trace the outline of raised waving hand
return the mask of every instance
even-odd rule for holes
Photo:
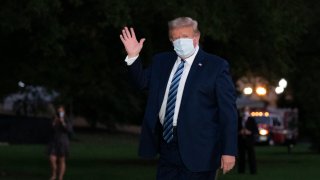
[[[127,53],[128,57],[129,58],[133,57],[138,56],[143,46],[143,44],[145,40],[145,38],[140,39],[139,43],[138,41],[133,28],[130,28],[130,32],[128,28],[129,27],[124,27],[123,31],[122,29],[122,34],[120,34],[120,38],[124,46]]]

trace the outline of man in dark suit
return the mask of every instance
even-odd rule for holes
[[[244,116],[240,117],[239,115],[238,130],[238,145],[239,151],[238,149],[239,154],[238,159],[238,172],[241,173],[245,173],[246,158],[246,154],[248,157],[248,161],[251,175],[252,174],[256,174],[257,172],[256,159],[254,146],[255,144],[255,139],[259,132],[258,131],[258,127],[256,122],[254,118],[249,115],[249,111],[248,108],[245,108]]]
[[[130,76],[137,87],[148,90],[148,99],[140,138],[139,155],[143,157],[153,157],[160,153],[157,174],[157,179],[162,180],[190,179],[201,180],[214,179],[218,168],[222,168],[224,174],[234,167],[237,150],[237,113],[235,103],[236,96],[233,83],[229,74],[228,63],[220,57],[204,52],[199,46],[200,33],[196,21],[188,17],[180,17],[169,22],[169,38],[174,47],[174,51],[162,53],[155,55],[149,68],[143,70],[139,54],[143,46],[145,39],[137,41],[134,29],[125,27],[122,31],[120,38],[127,52],[126,60]]]

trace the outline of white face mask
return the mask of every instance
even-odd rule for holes
[[[173,43],[174,49],[178,56],[184,59],[189,57],[195,52],[195,48],[193,44],[193,39],[187,38],[180,38],[173,41]]]
[[[65,117],[64,116],[64,112],[59,112],[60,119],[61,118]]]

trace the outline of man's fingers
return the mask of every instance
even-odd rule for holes
[[[139,43],[142,47],[143,45],[143,44],[146,39],[144,38],[142,38]]]
[[[135,33],[133,28],[131,27],[130,29],[132,38],[136,39]]]
[[[224,163],[222,168],[223,170],[223,174],[227,173],[228,169],[227,171],[228,168],[227,163]]]
[[[226,163],[224,163],[222,170],[223,168],[223,172],[224,174],[228,172],[232,169],[233,169],[234,165],[234,163],[230,162]]]
[[[140,52],[143,46],[143,44],[145,40],[145,38],[140,39],[139,43],[136,38],[135,33],[133,28],[130,28],[130,31],[128,27],[124,27],[122,30],[122,33],[120,34],[120,38],[123,44],[128,55],[129,58],[129,56],[133,57],[139,55]]]
[[[120,38],[123,44],[124,42],[125,44],[125,41],[122,35],[120,33]]]
[[[128,38],[131,38],[131,35],[127,27],[125,27],[125,32]]]
[[[126,40],[128,39],[127,35],[125,31],[125,29],[123,29],[122,32],[123,39]]]
[[[226,174],[230,169],[229,170],[228,166],[224,166],[223,169],[223,174]]]
[[[234,156],[226,155],[222,155],[221,160],[221,167],[223,170],[223,172],[224,174],[231,170],[233,168],[235,164],[235,158]]]

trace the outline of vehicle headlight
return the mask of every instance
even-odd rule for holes
[[[264,129],[260,129],[259,132],[259,134],[264,136],[268,134],[269,133],[268,130]]]

